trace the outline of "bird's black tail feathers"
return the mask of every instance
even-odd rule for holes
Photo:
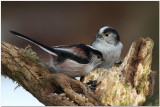
[[[24,35],[14,31],[10,31],[11,33],[21,38],[33,43],[34,44],[38,46],[42,49],[50,54],[55,55],[55,50],[54,49],[47,46],[38,42],[39,41],[36,41]]]
[[[45,51],[52,55],[57,56],[58,56],[58,60],[64,59],[65,57],[65,59],[68,58],[76,61],[80,63],[85,64],[89,63],[88,59],[84,58],[82,58],[79,56],[72,53],[68,51],[56,49],[55,48],[51,48],[43,44],[39,43],[39,42],[32,39],[26,36],[21,34],[14,31],[10,31],[11,33],[17,36],[30,42],[38,46]]]

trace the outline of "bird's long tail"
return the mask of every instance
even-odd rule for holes
[[[47,46],[41,43],[39,43],[39,42],[32,39],[22,34],[18,33],[14,31],[10,31],[11,33],[17,36],[30,42],[38,46],[42,49],[50,54],[55,55],[57,55],[54,53],[56,53],[54,49]]]

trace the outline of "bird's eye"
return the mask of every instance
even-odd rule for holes
[[[102,57],[99,55],[97,55],[98,60],[100,58]]]
[[[110,34],[106,33],[105,36],[108,36]]]

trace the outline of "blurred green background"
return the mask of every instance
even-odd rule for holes
[[[91,2],[80,2],[76,1],[68,2],[24,2],[26,1],[21,2],[17,2],[1,1],[1,40],[13,44],[19,47],[23,48],[29,44],[31,44],[33,50],[42,58],[49,63],[49,55],[36,46],[26,41],[16,37],[9,33],[9,30],[14,30],[18,32],[29,36],[29,37],[49,46],[62,45],[67,45],[81,43],[90,44],[95,36],[99,28],[103,26],[110,26],[116,29],[120,35],[120,39],[124,46],[122,52],[121,57],[121,61],[125,57],[132,42],[142,37],[149,37],[154,40],[155,46],[154,44],[153,55],[152,70],[157,71],[156,79],[155,83],[154,94],[159,94],[159,74],[158,76],[159,70],[159,2],[157,1],[152,2],[150,1],[137,2],[139,1],[131,2],[116,2],[112,1],[95,2],[97,1]]]

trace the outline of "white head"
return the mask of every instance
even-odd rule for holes
[[[120,38],[117,31],[113,28],[108,26],[103,26],[105,27],[100,28],[93,42],[98,40],[99,41],[104,41],[109,44],[116,45],[119,43],[120,39]]]
[[[104,60],[103,56],[101,55],[92,54],[91,61],[90,59],[90,64],[91,64],[96,67],[97,66],[101,64]]]
[[[102,53],[101,52],[97,50],[92,47],[89,47],[93,49],[90,50],[90,64],[91,64],[96,67],[97,66],[103,62],[104,61],[106,60],[104,59]]]

